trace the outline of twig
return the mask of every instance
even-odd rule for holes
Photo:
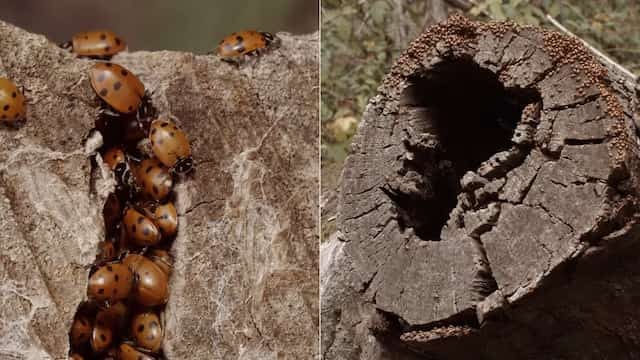
[[[565,27],[555,19],[549,14],[546,14],[546,18],[556,27],[566,34],[575,38],[579,40],[585,46],[595,54],[603,60],[617,69],[629,77],[634,81],[638,81],[638,76],[637,76],[627,69],[613,60],[581,38],[574,34]]]

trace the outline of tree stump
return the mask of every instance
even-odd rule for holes
[[[318,120],[318,34],[296,36],[280,33],[281,47],[253,62],[238,67],[221,61],[215,56],[167,51],[122,53],[111,59],[137,74],[151,94],[153,104],[163,116],[171,116],[190,138],[196,169],[174,188],[180,224],[171,252],[175,259],[166,314],[164,353],[168,359],[309,359],[318,354],[317,223],[319,157],[317,149]],[[105,238],[102,211],[106,196],[113,191],[115,179],[95,150],[101,137],[91,136],[100,106],[87,74],[94,61],[79,59],[44,38],[0,21],[0,74],[25,87],[28,104],[26,125],[19,129],[0,128],[0,359],[67,359],[69,346],[68,334],[77,305],[86,299],[88,268],[96,258],[97,243]]]
[[[638,198],[640,191],[640,154],[634,121],[638,106],[633,82],[598,62],[576,39],[535,27],[522,27],[509,23],[477,23],[455,16],[447,22],[431,27],[415,40],[393,66],[367,108],[344,168],[338,222],[342,243],[334,245],[322,266],[322,352],[325,359],[639,359],[640,355],[640,275],[638,256],[640,241]]]

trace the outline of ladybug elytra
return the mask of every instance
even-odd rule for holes
[[[160,242],[161,238],[160,232],[154,223],[148,218],[140,212],[131,207],[129,207],[124,211],[123,224],[126,230],[127,238],[133,241],[136,245],[143,246],[150,246],[155,245]]]
[[[26,113],[25,98],[23,94],[11,80],[4,78],[0,78],[0,121],[12,126],[16,126],[26,119]]]
[[[190,171],[193,166],[193,161],[191,157],[191,151],[189,142],[185,133],[173,123],[169,121],[159,119],[152,122],[150,127],[149,138],[152,146],[152,150],[157,159],[164,165],[178,173],[185,173]]]
[[[127,298],[133,286],[133,274],[127,266],[121,263],[116,262],[106,264],[100,267],[89,277],[88,288],[88,297],[100,301],[111,302]]]
[[[148,110],[148,98],[143,83],[131,72],[118,64],[107,62],[105,63],[96,63],[90,70],[89,75],[92,87],[99,97],[109,106],[119,113],[126,114],[130,114],[138,111],[143,113]]]
[[[103,30],[105,31],[90,31],[77,33],[73,36],[71,41],[62,44],[61,47],[69,50],[79,56],[92,58],[107,59],[116,54],[125,50],[127,46],[124,40],[111,31]]]
[[[163,334],[163,329],[159,318],[154,312],[144,312],[136,315],[134,318],[131,325],[131,332],[133,335],[134,340],[138,347],[154,353],[159,351],[162,344]]]

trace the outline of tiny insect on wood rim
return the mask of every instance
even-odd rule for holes
[[[248,57],[256,57],[274,48],[278,47],[280,43],[280,39],[276,36],[268,32],[261,32],[254,30],[244,30],[246,31],[235,32],[224,38],[218,45],[216,51],[221,60],[232,63],[238,63],[242,62]]]
[[[15,83],[8,79],[0,77],[0,122],[4,123],[10,126],[19,127],[26,119],[26,109],[25,98],[22,92]]]
[[[120,52],[126,50],[127,45],[124,39],[113,32],[108,30],[97,30],[93,31],[81,32],[74,35],[70,41],[60,44],[61,47],[70,51],[80,57],[86,57],[100,59],[108,59]]]

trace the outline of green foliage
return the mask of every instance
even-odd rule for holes
[[[416,22],[409,27],[412,31],[411,37],[416,36],[420,25],[420,19],[425,10],[421,8],[425,2],[419,1],[399,9],[396,2],[388,0],[359,1],[355,0],[322,0],[321,83],[322,81],[321,115],[322,123],[325,130],[328,123],[344,116],[361,116],[368,100],[372,96],[394,58],[401,50],[388,35],[390,26],[394,25],[394,14],[401,12]],[[337,140],[332,132],[323,131],[322,160],[340,162],[346,157],[350,134],[346,134],[348,138],[344,141],[340,135]]]
[[[555,29],[546,19],[547,12],[575,34],[602,51],[633,72],[640,75],[640,63],[637,59],[640,52],[640,32],[637,24],[640,19],[640,3],[636,0],[607,0],[600,1],[566,0],[562,1],[552,0],[533,1],[527,0],[482,0],[470,12],[482,19],[502,20],[509,19],[520,24],[541,25]]]

